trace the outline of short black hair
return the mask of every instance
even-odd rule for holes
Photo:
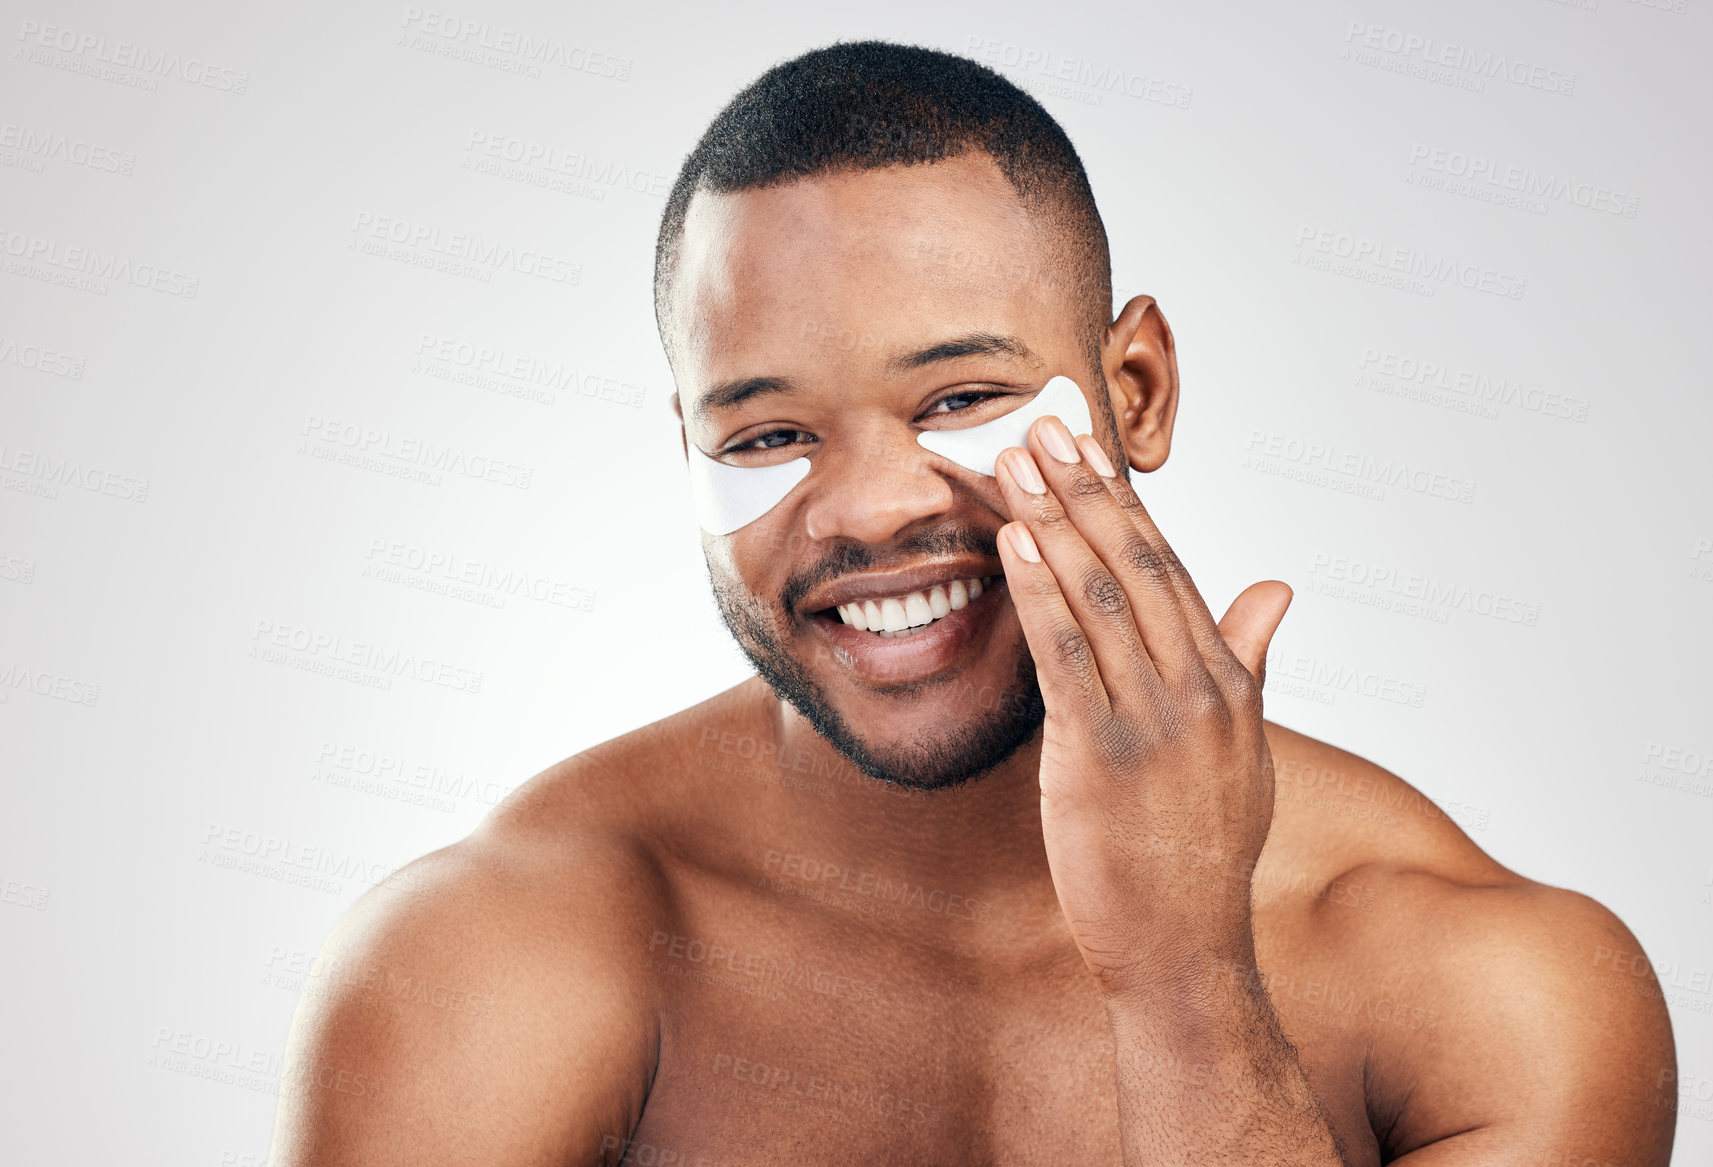
[[[778,185],[822,173],[937,162],[977,149],[990,155],[1026,205],[1045,213],[1068,237],[1067,271],[1072,293],[1082,300],[1094,330],[1090,350],[1095,372],[1099,371],[1099,337],[1112,309],[1108,240],[1082,162],[1061,126],[1033,97],[995,71],[967,58],[924,47],[864,40],[822,47],[774,66],[737,94],[712,122],[682,166],[665,205],[655,255],[654,290],[657,325],[671,357],[667,297],[689,205],[698,190],[727,193]],[[1038,285],[1047,273],[1031,272],[1023,275]]]

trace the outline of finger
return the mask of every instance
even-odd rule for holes
[[[1271,640],[1293,598],[1292,589],[1282,581],[1271,580],[1253,583],[1235,599],[1218,625],[1218,630],[1231,651],[1260,684],[1264,681],[1266,656]]]
[[[1010,514],[1025,523],[1055,577],[1069,610],[1090,640],[1100,672],[1115,703],[1124,695],[1150,693],[1160,680],[1144,642],[1128,592],[1071,519],[1063,503],[1042,478],[1038,462],[1023,448],[1013,447],[1003,451],[998,460],[1000,484]],[[1114,521],[1123,523],[1121,514]]]
[[[1091,435],[1079,435],[1077,445],[1100,475],[1108,491],[1148,549],[1143,559],[1151,575],[1157,576],[1162,584],[1169,586],[1188,637],[1195,645],[1203,658],[1224,656],[1226,651],[1211,612],[1190,575],[1152,519],[1125,475],[1114,472],[1098,442]]]
[[[1055,586],[1057,601],[1064,606],[1092,658],[1109,705],[1118,694],[1146,692],[1158,683],[1139,635],[1122,588],[1064,515],[1064,509],[1046,486],[1031,455],[1019,446],[1003,450],[996,463],[996,474],[1008,511],[1030,538]]]
[[[1081,710],[1094,715],[1111,713],[1107,695],[1091,646],[1067,606],[1054,576],[1025,524],[1012,521],[999,530],[997,543],[1007,586],[1033,658],[1044,701],[1049,712]]]
[[[1130,617],[1159,675],[1179,679],[1201,671],[1201,655],[1173,577],[1183,569],[1168,547],[1164,551],[1135,524],[1108,485],[1109,480],[1076,453],[1078,449],[1062,422],[1051,417],[1038,420],[1029,430],[1028,441],[1051,492],[1064,502],[1065,515],[1119,583],[1134,612]]]

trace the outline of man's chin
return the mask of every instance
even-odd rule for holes
[[[923,793],[952,789],[981,779],[996,771],[1038,736],[1038,723],[1034,728],[1019,731],[996,749],[977,751],[942,741],[907,747],[889,747],[881,749],[849,749],[827,738],[854,766],[870,777],[904,790]]]
[[[843,710],[807,666],[781,644],[763,607],[736,588],[723,586],[717,577],[713,579],[716,603],[737,644],[778,698],[790,704],[838,752],[866,776],[903,788],[926,791],[952,788],[991,773],[1031,741],[1044,723],[1045,710],[1032,659],[1025,648],[1018,650],[1010,678],[1001,684],[980,684],[955,678],[917,679],[925,691],[919,699],[954,711],[901,741],[878,741],[884,711]],[[911,682],[888,686],[882,704],[910,705],[913,695],[900,690]],[[861,704],[873,705],[873,694]]]
[[[921,791],[949,789],[984,777],[1005,763],[1035,738],[1044,722],[1045,711],[1032,660],[1024,654],[1008,686],[995,686],[953,681],[942,685],[924,686],[923,702],[948,703],[955,712],[934,720],[902,740],[875,731],[874,723],[887,714],[846,712],[800,669],[778,670],[766,667],[752,655],[751,659],[777,696],[795,708],[823,739],[866,776],[903,788]],[[908,702],[911,698],[893,691],[887,696]]]

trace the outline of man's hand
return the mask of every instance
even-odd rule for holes
[[[1271,825],[1274,772],[1261,721],[1261,675],[1267,646],[1291,598],[1288,586],[1270,581],[1248,588],[1218,625],[1131,488],[1090,436],[1077,442],[1059,419],[1047,416],[1030,427],[1028,446],[1002,453],[997,476],[1013,517],[998,539],[1008,586],[1034,658],[1046,708],[1040,777],[1043,830],[1052,877],[1068,926],[1103,995],[1114,1040],[1124,1163],[1254,1164],[1336,1167],[1345,1160],[1265,993],[1230,971],[1255,968],[1249,878]]]
[[[1273,580],[1247,588],[1218,624],[1137,496],[1091,436],[1075,439],[1058,418],[1047,417],[1030,428],[1031,452],[1015,447],[1001,455],[999,479],[1014,520],[998,539],[1008,586],[1034,658],[1047,712],[1040,772],[1043,830],[1054,883],[1069,927],[1103,994],[1122,997],[1195,982],[1215,967],[1253,966],[1249,911],[1250,875],[1267,836],[1273,808],[1273,761],[1262,728],[1261,676],[1268,644],[1292,597],[1288,586]]]

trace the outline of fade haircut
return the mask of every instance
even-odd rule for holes
[[[716,117],[683,164],[665,205],[655,255],[654,290],[657,325],[670,360],[672,354],[670,288],[689,205],[697,191],[730,193],[779,185],[820,174],[942,161],[974,150],[989,154],[1030,211],[1042,215],[1066,240],[1062,271],[1013,273],[1034,285],[1061,285],[1086,315],[1090,369],[1099,384],[1101,336],[1112,309],[1109,245],[1082,162],[1062,128],[1034,98],[993,70],[970,59],[927,48],[877,41],[833,44],[776,65],[735,96]]]

